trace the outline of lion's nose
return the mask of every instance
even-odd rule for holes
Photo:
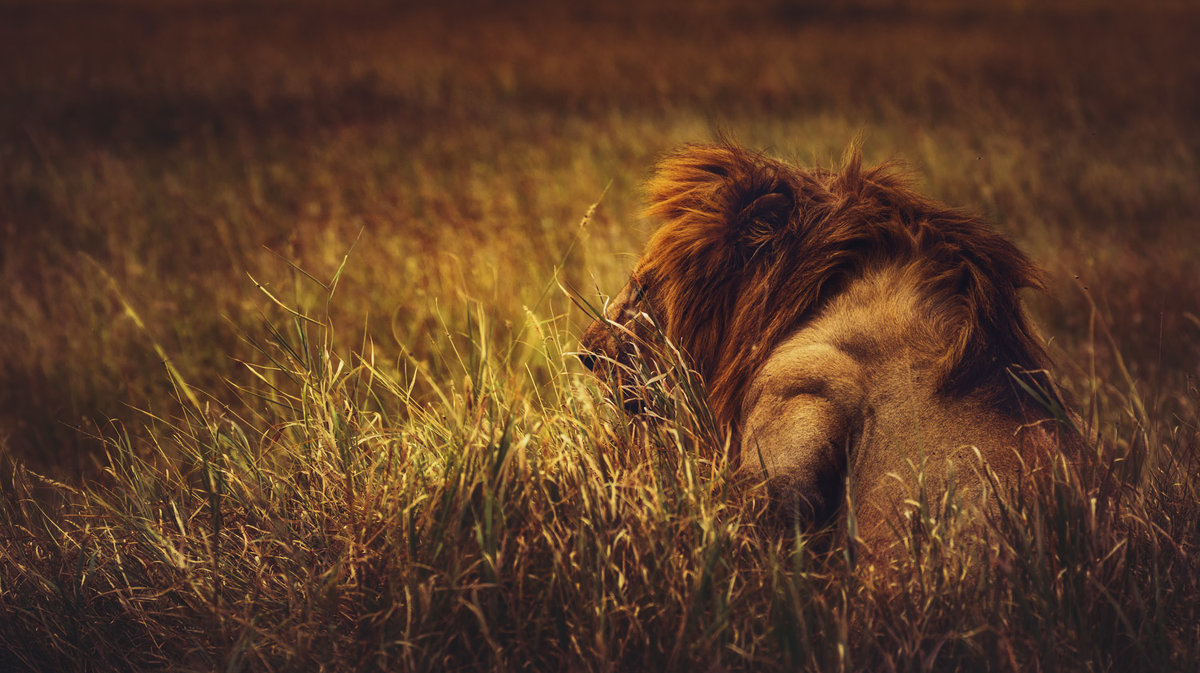
[[[596,362],[596,358],[593,354],[584,352],[585,353],[577,353],[577,356],[583,365],[590,370],[594,369]]]

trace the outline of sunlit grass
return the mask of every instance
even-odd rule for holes
[[[1163,1],[1149,14],[1016,4],[957,12],[946,3],[909,2],[878,21],[869,13],[786,6],[663,12],[571,4],[453,14],[399,11],[381,4],[295,9],[239,5],[158,9],[130,1],[115,8],[0,7],[0,419],[0,670],[374,670],[1186,670],[1200,658],[1198,536],[1200,280],[1194,228],[1200,209],[1194,16]],[[1080,413],[1108,482],[1066,466],[1011,494],[978,541],[958,530],[954,497],[916,491],[899,568],[874,571],[820,533],[793,530],[752,482],[736,476],[697,379],[670,344],[646,344],[659,358],[635,362],[628,379],[649,413],[632,417],[570,357],[598,291],[616,291],[653,224],[641,220],[639,186],[662,151],[721,132],[787,160],[831,164],[860,132],[867,161],[907,159],[931,196],[983,213],[1051,271],[1051,294],[1029,297]]]
[[[908,551],[893,568],[867,566],[772,513],[762,487],[734,472],[693,374],[669,344],[646,342],[647,356],[625,374],[647,406],[634,417],[573,364],[561,321],[529,314],[510,340],[493,340],[485,309],[473,304],[468,330],[450,342],[436,367],[411,358],[384,367],[373,344],[340,344],[327,320],[336,299],[247,335],[260,351],[247,365],[256,383],[236,391],[251,413],[237,415],[169,369],[182,414],[149,420],[148,444],[137,449],[119,428],[105,433],[108,461],[103,478],[81,488],[66,488],[19,468],[6,492],[0,539],[0,639],[10,667],[108,670],[165,666],[224,670],[333,669],[470,670],[642,670],[1121,669],[1180,670],[1197,656],[1196,448],[1167,440],[1148,448],[1157,459],[1106,487],[1065,464],[1010,493],[980,539],[954,525],[953,495],[931,494],[901,533]],[[34,496],[47,485],[59,490],[60,505]],[[334,281],[303,280],[332,297]]]

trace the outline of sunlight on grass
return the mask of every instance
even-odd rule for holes
[[[921,507],[902,537],[910,555],[875,575],[769,512],[762,487],[734,477],[697,380],[669,344],[644,343],[648,356],[626,374],[647,405],[635,418],[573,366],[562,322],[529,313],[508,342],[493,340],[485,309],[472,303],[465,331],[447,340],[440,363],[408,357],[385,367],[370,341],[349,349],[337,341],[328,321],[341,268],[328,283],[298,274],[327,298],[249,336],[259,355],[245,364],[256,383],[237,388],[247,413],[235,413],[169,369],[182,414],[149,420],[149,456],[119,430],[107,432],[105,478],[75,489],[18,468],[6,493],[0,549],[0,636],[10,665],[75,667],[85,659],[108,668],[159,666],[232,669],[324,666],[415,670],[539,668],[845,670],[989,665],[1013,671],[1029,660],[1060,670],[1104,666],[1171,669],[1200,655],[1190,632],[1196,623],[1195,450],[1165,443],[1154,446],[1157,491],[1139,491],[1140,473],[1103,487],[1065,465],[1011,494],[1001,488],[1002,506],[981,540],[955,527],[951,494]],[[54,487],[62,500],[56,507],[34,493]],[[50,625],[54,637],[28,638]]]
[[[272,3],[110,2],[80,6],[18,1],[0,11],[0,316],[0,670],[1066,670],[1185,670],[1200,659],[1199,439],[1199,153],[1195,10],[1164,0],[1141,12],[1115,2],[1004,3],[988,8],[936,1],[876,3],[690,3],[670,11],[624,3],[534,3],[454,13],[373,3],[301,3],[286,13]],[[899,530],[906,550],[896,567],[870,570],[827,532],[799,530],[772,510],[759,484],[735,475],[700,381],[673,344],[651,338],[625,374],[645,413],[634,417],[573,360],[581,329],[627,273],[653,224],[642,219],[640,186],[663,151],[721,133],[786,160],[831,165],[860,132],[867,164],[895,157],[914,163],[930,196],[984,213],[1049,270],[1051,293],[1030,297],[1095,454],[1008,492],[978,538],[961,530],[955,494],[925,493],[913,464],[915,514]]]

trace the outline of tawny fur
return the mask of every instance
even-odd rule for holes
[[[683,350],[706,382],[715,417],[738,442],[743,469],[765,470],[777,493],[805,516],[819,518],[835,508],[848,477],[860,532],[884,543],[888,518],[904,508],[906,471],[932,489],[944,488],[951,474],[967,499],[982,491],[979,462],[1009,480],[1046,463],[1057,453],[1059,434],[1049,413],[1031,401],[1009,372],[1042,372],[1049,365],[1046,353],[1021,304],[1019,290],[1042,287],[1038,268],[1018,249],[979,219],[916,194],[902,173],[891,164],[864,170],[857,150],[850,152],[841,170],[804,169],[727,145],[689,146],[666,158],[649,184],[649,216],[662,222],[624,289],[610,307],[608,319],[623,323],[644,309],[654,314],[666,336]],[[583,348],[615,357],[622,346],[602,320],[584,333]],[[1034,383],[1052,392],[1048,379],[1035,377]]]

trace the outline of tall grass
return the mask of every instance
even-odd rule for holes
[[[904,533],[910,554],[886,572],[862,564],[771,512],[763,488],[735,475],[691,372],[666,344],[656,370],[630,369],[649,406],[635,417],[571,365],[562,321],[530,315],[507,342],[492,340],[487,311],[476,303],[466,331],[449,340],[441,365],[458,375],[430,377],[428,364],[412,358],[384,367],[370,342],[349,348],[338,342],[324,310],[300,310],[248,337],[261,350],[249,367],[257,384],[238,390],[250,412],[236,415],[168,369],[182,414],[151,420],[149,456],[116,427],[104,434],[109,458],[103,479],[75,489],[18,468],[0,509],[0,665],[17,670],[513,670],[1184,670],[1200,658],[1200,618],[1195,445],[1160,437],[1149,450],[1156,456],[1103,495],[1067,463],[1010,494],[978,541],[953,524],[952,497],[932,493]],[[35,493],[49,486],[61,497],[56,505]],[[317,289],[332,295],[337,279]]]
[[[0,670],[1054,670],[1192,670],[1200,655],[1196,482],[1200,449],[1197,222],[1200,217],[1196,12],[1165,0],[1144,14],[1106,2],[984,8],[918,0],[873,15],[869,1],[829,12],[809,3],[693,3],[667,10],[628,3],[510,3],[451,13],[378,4],[170,3],[5,3],[0,19]],[[781,157],[829,163],[862,130],[869,162],[898,155],[914,163],[930,195],[980,210],[1050,269],[1051,294],[1030,299],[1055,351],[1062,380],[1094,434],[1094,463],[1113,473],[1106,492],[1068,466],[1012,494],[976,540],[962,537],[953,497],[916,491],[899,568],[875,573],[851,552],[774,514],[759,486],[734,474],[697,380],[670,345],[629,377],[649,413],[632,417],[568,357],[588,316],[552,287],[557,279],[586,300],[617,287],[652,224],[639,219],[639,185],[659,153],[720,130]],[[583,234],[574,222],[604,193]]]

